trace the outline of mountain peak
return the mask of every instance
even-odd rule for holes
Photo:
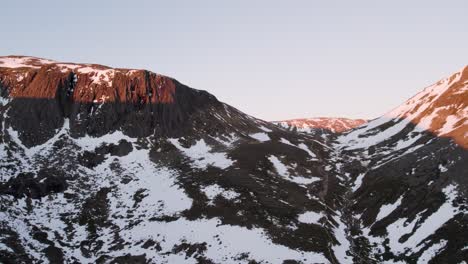
[[[170,131],[174,132],[178,131],[187,124],[187,120],[196,112],[203,111],[211,107],[222,107],[221,103],[212,95],[204,91],[196,90],[186,86],[171,78],[145,70],[120,69],[94,64],[63,63],[47,59],[25,56],[0,57],[0,106],[9,104],[9,118],[8,123],[16,130],[20,131],[20,136],[27,146],[49,139],[54,130],[61,127],[65,119],[69,119],[72,132],[80,134],[102,135],[122,128],[128,135],[141,136]],[[39,129],[44,136],[37,137]]]
[[[0,68],[40,68],[49,65],[54,65],[62,69],[74,69],[88,67],[97,70],[110,69],[114,68],[98,64],[88,63],[79,63],[61,62],[49,59],[31,56],[13,55],[8,56],[0,56]]]
[[[174,92],[174,82],[170,78],[144,70],[123,69],[113,68],[96,64],[63,63],[47,59],[27,56],[8,56],[4,57],[0,57],[0,70],[3,76],[3,83],[9,87],[9,94],[14,97],[54,98],[56,87],[62,84],[68,86],[72,91],[73,100],[77,101],[90,102],[95,100],[120,101],[129,101],[140,100],[154,102],[171,102],[173,99],[171,94]],[[34,82],[39,82],[40,87],[35,87]],[[154,83],[154,87],[145,87],[150,85]],[[131,88],[129,92],[124,88]]]
[[[452,138],[458,145],[468,148],[468,122],[467,118],[468,114],[468,67],[464,67],[463,69],[427,87],[404,103],[379,118],[373,120],[361,128],[353,131],[340,139],[343,141],[350,141],[355,143],[346,148],[358,148],[368,146],[369,142],[373,144],[377,144],[391,137],[399,134],[405,130],[413,130],[415,136],[424,132],[428,132],[441,137],[447,137]],[[380,133],[373,135],[376,130],[381,130],[386,133]],[[368,138],[360,135],[367,133],[371,136]]]

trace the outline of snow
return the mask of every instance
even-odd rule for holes
[[[338,224],[338,226],[334,227],[333,232],[335,236],[335,237],[339,244],[334,245],[332,248],[336,257],[341,264],[352,264],[353,260],[351,256],[347,256],[346,252],[350,250],[351,245],[348,239],[346,231],[347,227],[339,217],[333,217],[333,218]]]
[[[5,106],[10,102],[10,98],[7,98],[0,96],[0,106]]]
[[[100,84],[106,83],[108,86],[112,86],[112,81],[114,77],[115,73],[115,69],[111,69],[99,70],[93,67],[81,67],[76,70],[79,73],[86,74],[90,76],[93,83]]]
[[[432,121],[438,114],[439,108],[432,108],[434,102],[448,90],[454,84],[460,81],[461,73],[459,72],[449,77],[444,79],[431,86],[425,88],[424,90],[408,100],[403,104],[379,118],[373,120],[363,126],[337,138],[338,147],[348,150],[367,148],[370,146],[375,145],[391,137],[402,131],[408,125],[419,117],[424,113],[424,115],[418,122],[414,131],[419,132],[431,129]],[[447,133],[454,129],[454,125],[457,121],[458,117],[450,117],[447,121],[443,128],[437,132],[443,134]],[[409,146],[417,140],[417,137],[413,137],[407,142],[400,142],[396,147],[397,150]],[[373,129],[391,121],[396,123],[377,133],[373,133]],[[372,135],[364,136],[371,133]]]
[[[105,103],[110,97],[111,96],[107,96],[103,95],[98,99],[93,100],[93,103]]]
[[[407,219],[408,218],[403,218],[399,219],[387,227],[387,232],[389,235],[389,244],[392,251],[396,253],[400,253],[404,251],[404,247],[401,247],[399,240],[403,235],[408,234],[413,231],[414,228],[419,220],[421,216],[420,215],[422,214],[418,214],[413,221],[409,222],[408,224]]]
[[[51,60],[43,59],[32,57],[0,57],[0,69],[1,67],[8,68],[20,68],[24,67],[33,68],[39,68],[39,66],[31,65],[36,63],[43,64],[49,64],[56,63],[56,62]]]
[[[408,135],[409,138],[403,140],[399,140],[397,143],[397,144],[394,149],[397,150],[403,149],[409,147],[414,144],[417,140],[421,138],[423,134],[418,133],[417,135]]]
[[[399,132],[407,126],[411,122],[407,119],[399,120],[397,123],[381,132],[378,133],[372,136],[364,137],[359,137],[364,133],[373,128],[381,125],[389,121],[390,121],[387,117],[383,117],[370,122],[369,122],[367,126],[357,130],[354,130],[350,133],[343,136],[337,138],[337,141],[347,146],[345,149],[350,150],[364,148],[377,144],[393,136]]]
[[[25,77],[24,75],[20,74],[18,74],[17,77],[17,82],[21,82]]]
[[[221,169],[225,169],[229,167],[234,163],[231,159],[227,158],[226,153],[215,153],[211,151],[211,147],[207,145],[203,139],[198,140],[192,147],[186,148],[181,145],[180,144],[178,139],[170,138],[172,139],[168,139],[171,143],[185,155],[191,159],[193,167],[201,169],[207,168],[208,166],[212,166],[217,167]]]
[[[274,165],[274,166],[278,174],[285,177],[288,175],[288,169],[276,156],[272,155],[267,159]]]
[[[325,216],[321,213],[319,213],[312,211],[308,211],[299,215],[298,216],[298,221],[302,223],[309,224],[318,224],[318,221]]]
[[[146,197],[141,201],[136,212],[149,218],[156,212],[160,214],[171,215],[191,207],[192,201],[184,192],[184,191],[175,184],[175,172],[166,168],[156,166],[149,158],[149,149],[143,149],[139,150],[135,149],[127,155],[119,158],[109,159],[104,163],[96,168],[102,178],[105,174],[109,175],[109,180],[112,176],[113,172],[110,168],[112,162],[118,161],[120,165],[137,178],[126,184],[119,184],[119,192],[113,193],[113,196],[120,199],[113,199],[113,208],[121,207],[132,208],[134,203],[132,197],[140,188],[144,188]]]
[[[370,235],[370,228],[363,228],[363,233],[369,240],[374,247],[373,251],[377,253],[385,251],[382,245],[385,244],[385,240],[388,239],[388,245],[391,252],[396,255],[403,254],[409,255],[410,254],[419,252],[429,241],[424,240],[434,233],[455,215],[459,212],[459,209],[453,206],[452,203],[456,196],[455,185],[449,185],[442,190],[446,197],[446,202],[435,212],[424,220],[421,220],[425,211],[419,212],[410,223],[407,218],[401,218],[395,221],[391,224],[387,226],[387,236],[383,237],[374,237]],[[442,246],[433,246],[424,251],[425,257],[420,259],[420,261],[428,261],[437,253]],[[402,236],[407,236],[407,240],[401,242],[400,240]],[[393,263],[391,260],[387,263]],[[394,204],[398,204],[397,200]],[[428,262],[420,262],[424,264]]]
[[[267,132],[272,132],[272,130],[264,126],[260,125],[259,127],[262,131]]]
[[[410,246],[411,245],[417,245],[424,239],[435,232],[441,227],[448,221],[453,218],[455,214],[459,212],[458,208],[453,206],[452,204],[456,197],[456,187],[453,185],[449,185],[442,190],[446,197],[446,201],[436,212],[431,215],[420,225],[416,231],[408,240],[404,242],[404,245]]]
[[[168,215],[176,215],[182,211],[189,209],[192,205],[192,200],[175,183],[176,172],[163,167],[159,167],[149,160],[149,149],[135,149],[125,157],[115,157],[107,156],[106,160],[93,169],[85,169],[86,175],[95,175],[87,178],[87,184],[93,185],[93,191],[112,186],[112,191],[108,194],[109,208],[112,222],[118,226],[119,230],[128,229],[128,225],[132,225],[132,221],[127,220],[129,209],[142,221],[148,221],[152,217]],[[20,217],[27,217],[29,222],[37,226],[47,226],[41,230],[47,230],[49,240],[58,237],[67,238],[67,248],[64,252],[67,259],[76,258],[81,263],[95,263],[94,257],[86,258],[82,255],[79,245],[88,235],[86,228],[75,223],[70,227],[62,220],[62,215],[78,215],[81,206],[76,199],[72,204],[61,194],[53,194],[50,199],[33,200],[33,211],[28,213],[25,208],[19,217],[15,217],[12,227],[19,233],[24,244],[31,245],[35,240],[30,237],[31,229]],[[104,243],[103,250],[108,250],[114,232],[110,227],[98,233]],[[72,185],[67,192],[77,195],[88,195],[92,193],[87,188],[84,193],[81,185],[76,186]],[[124,169],[127,176],[131,176],[132,180],[126,184],[121,182],[121,175],[115,172],[115,164]],[[135,207],[134,194],[140,190],[144,190],[145,197]],[[26,247],[33,255],[44,247],[40,243],[32,246],[34,249]],[[131,249],[127,248],[115,254],[129,253]],[[129,237],[125,237],[128,239],[125,244],[130,245],[135,242]],[[75,231],[71,234],[67,231],[68,227]],[[37,255],[37,259],[41,259],[42,255]],[[9,219],[1,216],[0,219]],[[22,208],[26,206],[18,206]]]
[[[220,186],[216,184],[214,184],[205,187],[201,189],[205,194],[210,201],[210,204],[217,196],[221,196],[228,200],[232,200],[237,198],[241,195],[240,194],[234,191],[230,190],[226,190]]]
[[[296,147],[296,145],[292,144],[289,140],[282,138],[280,140],[281,143],[289,145]]]
[[[124,134],[120,131],[115,131],[115,132],[104,135],[100,137],[94,137],[87,135],[78,138],[74,138],[73,141],[83,149],[85,150],[92,151],[103,144],[118,144],[120,140],[125,140],[131,142],[136,142],[136,138],[132,138]]]
[[[281,138],[280,141],[281,143],[296,147],[297,148],[299,148],[307,152],[312,158],[316,158],[316,155],[303,143],[301,143],[298,145],[297,146],[293,144],[288,140],[283,138]]]
[[[398,207],[401,205],[401,202],[403,198],[403,196],[400,196],[398,200],[392,204],[387,204],[382,206],[376,218],[376,221],[379,221],[386,217],[390,214]]]
[[[304,143],[302,143],[297,146],[301,149],[302,149],[308,153],[312,158],[316,158],[316,155],[311,151],[310,150]]]
[[[55,61],[51,60],[44,59],[32,57],[0,57],[0,67],[11,68],[19,68],[23,67],[32,68],[39,68],[43,65],[48,65],[53,64],[58,67],[59,67],[62,72],[66,72],[68,70],[76,71],[78,73],[89,75],[93,83],[101,85],[105,84],[112,87],[112,81],[115,75],[116,70],[110,68],[106,69],[102,69],[92,65],[88,64],[59,63]],[[18,81],[22,81],[23,76],[18,77]]]
[[[12,253],[14,253],[13,249],[12,249],[6,245],[4,243],[0,242],[0,250],[2,251],[6,251]]]
[[[330,263],[321,253],[300,251],[291,249],[281,245],[275,244],[266,236],[264,230],[259,228],[254,228],[248,229],[243,227],[228,225],[223,225],[220,220],[216,218],[192,221],[182,218],[178,220],[170,222],[143,222],[126,230],[121,233],[125,240],[131,239],[135,241],[144,241],[149,238],[159,241],[162,248],[162,252],[171,252],[174,246],[184,241],[188,243],[207,243],[207,250],[204,254],[216,263],[248,263],[250,260],[241,260],[235,259],[240,253],[248,253],[249,257],[266,263],[281,263],[286,259],[293,259],[302,260],[306,263]],[[145,254],[154,261],[158,263],[175,263],[171,260],[163,259],[163,255],[150,249],[135,248],[139,250],[132,253]],[[186,259],[181,261],[185,263]]]
[[[255,139],[261,142],[265,142],[270,140],[269,136],[267,135],[269,134],[263,133],[254,133],[249,135],[250,137]]]
[[[352,187],[352,191],[354,192],[359,189],[362,184],[362,181],[365,175],[365,173],[362,173],[357,176],[355,181]]]
[[[305,178],[306,177],[296,176],[290,176],[288,180],[289,180],[296,183],[300,185],[306,185],[319,181],[321,181],[321,178],[317,177]]]
[[[412,249],[416,252],[422,246],[421,242],[429,236],[434,233],[459,212],[459,209],[452,204],[456,197],[456,189],[455,185],[447,185],[442,191],[446,197],[446,202],[435,212],[420,223],[421,214],[420,212],[413,221],[405,225],[407,219],[399,219],[387,227],[387,232],[389,235],[389,245],[393,253],[401,253],[405,252],[405,249]],[[416,227],[416,229],[412,235],[404,242],[399,242],[400,237],[412,231]],[[418,223],[418,226],[415,225]]]
[[[464,125],[468,125],[468,121],[466,119],[457,126],[456,125],[459,121],[467,116],[468,116],[468,113],[466,113],[468,110],[465,109],[465,112],[461,114],[460,115],[460,116],[455,115],[451,115],[446,117],[446,121],[442,127],[437,131],[438,134],[443,135],[449,133],[458,127]]]
[[[300,176],[290,175],[288,171],[288,167],[281,162],[276,156],[272,155],[271,154],[268,158],[269,160],[273,165],[278,174],[287,180],[301,185],[305,185],[310,184],[314,182],[319,181],[322,179],[318,177],[313,177],[307,178]]]
[[[426,264],[434,257],[447,245],[448,241],[444,240],[441,240],[440,242],[433,245],[424,251],[422,255],[418,258],[418,260],[417,264]]]
[[[316,129],[323,129],[328,130],[332,132],[342,132],[350,129],[355,127],[363,121],[359,120],[356,120],[344,118],[322,117],[316,118],[295,119],[289,120],[272,122],[275,124],[286,129],[290,130],[294,129],[298,132],[305,133],[312,133]]]
[[[448,171],[448,169],[441,164],[440,163],[438,167],[439,169],[442,173]]]
[[[223,137],[211,137],[222,144],[227,147],[232,147],[234,143],[238,140],[239,140],[239,137],[236,136],[235,133],[231,133],[228,135],[223,135]]]

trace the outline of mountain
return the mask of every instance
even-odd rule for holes
[[[9,56],[0,59],[0,262],[5,263],[461,263],[468,258],[467,185],[468,158],[466,149],[467,125],[467,68],[427,88],[400,107],[381,117],[352,130],[339,134],[323,130],[301,133],[254,118],[220,101],[207,92],[190,88],[169,77],[145,70],[121,69],[92,64],[63,63],[34,57]]]
[[[335,118],[324,117],[314,118],[294,119],[279,121],[273,121],[273,123],[283,127],[284,128],[290,130],[295,130],[301,132],[310,133],[315,130],[323,130],[328,131],[334,133],[341,133],[350,130],[363,124],[367,122],[366,120],[362,119]]]
[[[335,184],[335,175],[326,169],[332,167],[331,150],[321,137],[293,133],[247,115],[219,101],[212,94],[190,88],[171,78],[143,70],[115,69],[99,65],[66,63],[31,57],[11,56],[0,58],[1,130],[0,143],[0,196],[2,208],[0,212],[0,261],[6,263],[97,263],[253,263],[342,262],[351,258],[345,254],[348,244],[338,208],[337,194],[343,188]]]
[[[462,263],[468,259],[468,220],[467,216],[468,164],[468,66],[458,72],[426,88],[397,108],[359,128],[337,137],[334,146],[338,156],[345,160],[340,170],[348,176],[351,190],[348,194],[353,239],[356,243],[357,248],[361,247],[377,260],[392,263]]]

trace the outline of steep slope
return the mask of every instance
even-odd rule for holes
[[[323,130],[328,131],[334,133],[341,133],[350,130],[363,124],[367,122],[366,120],[362,119],[335,118],[322,117],[316,118],[294,119],[289,120],[279,121],[273,121],[273,123],[278,125],[286,129],[290,130],[294,130],[300,132],[311,133],[315,130]]]
[[[351,233],[354,237],[353,249],[371,257],[377,262],[400,263],[461,263],[468,258],[468,198],[467,194],[468,186],[468,66],[460,71],[428,87],[399,107],[359,128],[338,137],[335,144],[338,154],[342,160],[341,171],[348,175],[351,190],[348,194],[349,204],[348,208],[349,226],[353,227]]]
[[[30,57],[0,57],[0,218],[0,262],[11,263],[254,263],[350,263],[349,244],[339,208],[344,189],[332,165],[336,159],[324,138],[293,133],[247,115],[219,101],[209,93],[189,88],[170,78],[144,70],[115,69],[99,65],[64,63]]]

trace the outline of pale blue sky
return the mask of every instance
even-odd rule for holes
[[[221,1],[93,1],[18,1],[2,1],[0,20],[0,55],[29,55],[65,61],[98,63],[116,67],[144,68],[171,76],[192,87],[209,91],[220,99],[254,116],[268,120],[321,116],[335,116],[373,118],[393,108],[426,86],[468,64],[468,1],[257,1],[253,0]]]

